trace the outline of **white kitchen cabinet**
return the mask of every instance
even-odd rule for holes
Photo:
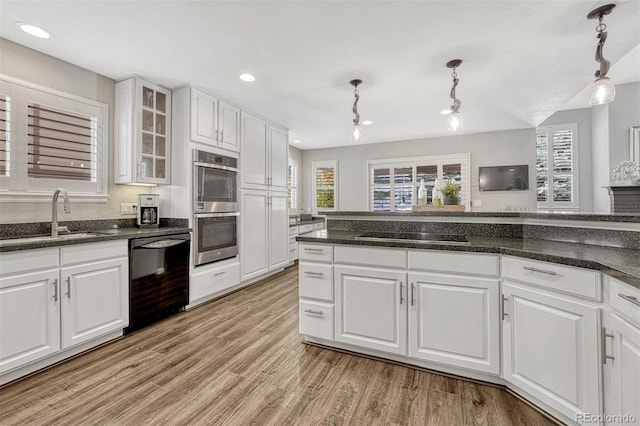
[[[102,261],[64,268],[60,271],[62,289],[61,304],[62,338],[62,348],[65,349],[80,344],[109,332],[123,329],[129,324],[129,313],[128,258],[121,258]]]
[[[171,146],[171,91],[136,77],[134,77],[117,83],[115,87],[115,133],[114,137],[115,149],[114,165],[115,165],[114,182],[120,184],[170,184]]]
[[[220,100],[214,96],[202,90],[192,87],[190,89],[190,139],[195,142],[199,142],[208,145],[236,152],[240,150],[239,138],[240,128],[240,109],[232,105]]]
[[[498,279],[428,273],[408,272],[409,290],[409,356],[418,359],[495,374],[500,374],[500,289]]]
[[[395,354],[407,355],[407,308],[408,300],[406,292],[406,272],[387,269],[368,267],[357,267],[336,265],[334,271],[335,317],[335,330],[334,337],[336,341]]]
[[[287,265],[289,261],[287,194],[256,190],[241,190],[241,232],[240,259],[242,274],[240,278],[244,281],[283,267]]]
[[[0,373],[5,372],[58,352],[60,348],[60,336],[59,273],[57,269],[8,276],[0,278]],[[36,264],[39,256],[34,251],[29,258]]]
[[[600,312],[598,307],[580,299],[504,279],[502,288],[504,305],[503,338],[503,375],[508,382],[550,406],[571,419],[580,419],[579,414],[588,413],[598,416],[601,412],[600,406],[599,321]]]
[[[261,118],[246,112],[241,111],[241,149],[243,154],[241,158],[241,188],[286,191],[288,183],[288,136],[285,130],[272,126]]]

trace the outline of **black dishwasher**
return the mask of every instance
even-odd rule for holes
[[[129,260],[130,280],[130,316],[129,327],[125,329],[125,333],[136,330],[180,311],[189,302],[189,265],[190,243],[191,238],[189,233],[132,239],[129,244],[130,252]]]

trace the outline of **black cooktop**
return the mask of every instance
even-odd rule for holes
[[[358,240],[369,240],[382,241],[386,240],[418,242],[431,243],[465,244],[469,244],[469,242],[464,235],[458,234],[445,234],[429,233],[407,232],[367,232],[355,238]]]

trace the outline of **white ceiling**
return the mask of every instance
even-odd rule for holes
[[[417,1],[32,1],[0,1],[0,33],[2,37],[118,80],[136,73],[171,88],[190,83],[207,88],[221,96],[291,129],[291,139],[304,139],[297,147],[307,149],[354,144],[350,139],[353,95],[349,80],[361,77],[359,109],[363,120],[374,120],[374,125],[366,126],[360,144],[446,135],[446,117],[438,113],[450,105],[451,76],[444,63],[458,57],[465,61],[458,70],[460,82],[457,92],[464,121],[463,133],[533,127],[571,101],[574,108],[588,106],[578,96],[591,83],[595,69],[596,21],[585,19],[588,12],[606,1],[575,0]],[[640,0],[620,0],[611,15],[605,18],[609,33],[603,55],[614,64],[610,75],[620,74],[625,81],[640,81],[640,66],[637,59],[640,42]],[[14,24],[22,20],[44,27],[55,36],[44,41],[24,34]],[[236,77],[243,72],[253,73],[257,79],[254,83],[243,83]]]

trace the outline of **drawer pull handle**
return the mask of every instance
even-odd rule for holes
[[[636,305],[640,306],[640,302],[637,297],[633,296],[629,296],[622,293],[618,293],[618,296]]]
[[[524,266],[523,269],[533,272],[541,273],[553,276],[559,275],[556,272],[547,270],[540,269],[533,267]]]
[[[412,282],[411,285],[411,306],[414,306],[414,291],[415,283]]]
[[[607,359],[614,360],[615,356],[607,355],[607,347],[606,338],[614,338],[614,336],[615,335],[606,333],[606,330],[603,326],[601,329],[602,351],[602,356],[603,364],[607,364]]]
[[[324,274],[320,272],[305,271],[305,275],[313,276],[317,276],[320,277],[324,276]]]
[[[318,315],[323,315],[325,314],[321,311],[316,311],[311,309],[307,309],[303,312]]]
[[[218,276],[222,275],[226,273],[226,271],[220,271],[222,272],[218,272],[214,274],[214,276]]]
[[[404,301],[403,293],[403,289],[404,287],[402,282],[400,282],[400,305],[402,305]]]
[[[53,300],[56,301],[58,300],[58,279],[54,279],[53,284],[52,282],[54,291]]]
[[[66,294],[68,298],[71,298],[71,278],[69,275],[66,279],[67,286],[67,290]]]
[[[313,248],[306,248],[303,250],[314,253],[318,253],[318,254],[323,252],[323,249]]]
[[[507,316],[508,316],[507,307],[508,301],[508,297],[503,296],[502,301],[503,301],[502,308],[503,312],[502,317],[504,321]]]

